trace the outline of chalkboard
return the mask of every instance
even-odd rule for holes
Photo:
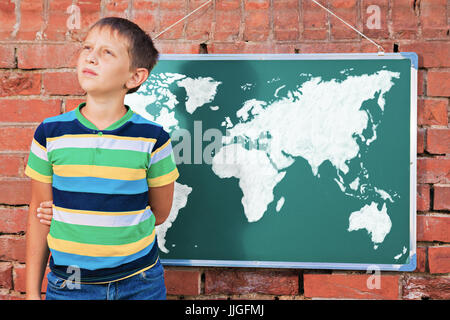
[[[137,92],[126,96],[125,103],[148,120],[161,124],[171,136],[174,155],[181,177],[176,181],[173,207],[168,220],[156,228],[162,264],[182,266],[211,266],[365,270],[369,269],[410,271],[416,268],[416,147],[417,55],[412,52],[399,53],[285,54],[252,54],[162,55],[147,80]]]

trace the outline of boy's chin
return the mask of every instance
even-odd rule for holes
[[[118,91],[116,88],[116,90],[113,88],[108,88],[102,87],[100,88],[96,86],[92,86],[86,85],[80,87],[84,90],[87,95],[96,96],[110,96],[112,92]]]

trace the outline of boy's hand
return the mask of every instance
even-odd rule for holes
[[[42,224],[51,225],[52,215],[53,217],[52,207],[53,201],[51,200],[49,201],[45,201],[40,203],[40,207],[37,210],[37,217],[40,218],[40,221]]]

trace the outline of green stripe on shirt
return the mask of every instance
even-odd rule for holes
[[[50,233],[52,237],[59,239],[75,242],[91,244],[108,245],[121,245],[136,242],[152,233],[155,220],[154,215],[151,215],[148,219],[134,226],[118,227],[104,227],[80,225],[70,224],[62,222],[53,219],[51,223]]]

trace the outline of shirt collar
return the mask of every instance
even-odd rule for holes
[[[86,102],[81,102],[75,110],[76,116],[80,123],[86,127],[93,130],[104,131],[109,131],[117,129],[123,125],[130,119],[133,114],[133,112],[131,108],[127,105],[124,106],[128,109],[125,115],[115,122],[106,128],[102,130],[100,130],[91,122],[85,117],[84,117],[80,111],[80,109],[84,107],[86,104]]]

